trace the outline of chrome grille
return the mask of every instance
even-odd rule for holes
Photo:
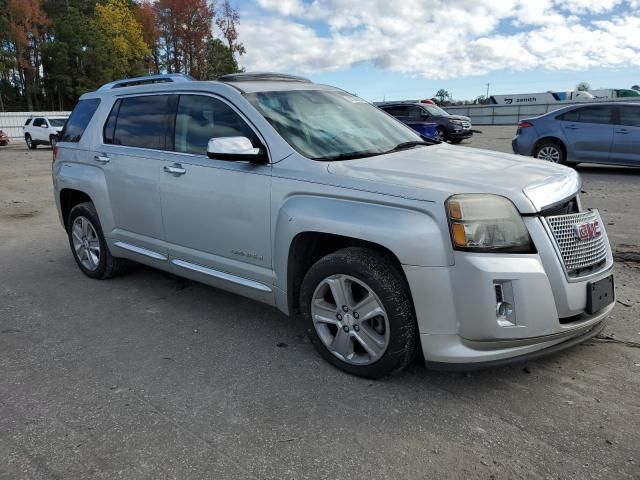
[[[591,267],[597,266],[606,260],[608,250],[606,238],[601,218],[596,210],[572,214],[544,217],[554,238],[566,270],[570,276],[579,276],[582,270]],[[601,234],[596,237],[585,240],[578,239],[574,232],[574,226],[595,220],[599,222]]]
[[[462,127],[465,129],[470,129],[471,127],[471,123],[467,121],[462,121]]]

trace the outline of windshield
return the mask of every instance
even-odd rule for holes
[[[428,105],[423,105],[423,106],[431,115],[436,116],[449,116],[449,114],[444,110],[437,106],[426,104]]]
[[[344,92],[313,90],[298,90],[251,93],[244,95],[262,114],[286,141],[297,151],[306,157],[317,160],[340,160],[370,156],[392,151],[402,144],[422,143],[422,138],[411,130],[382,111],[359,98]]]
[[[51,126],[56,127],[61,127],[65,125],[66,119],[62,118],[49,118],[49,122]]]

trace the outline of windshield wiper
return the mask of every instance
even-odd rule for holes
[[[384,153],[389,153],[397,151],[399,151],[411,148],[418,146],[430,146],[434,144],[433,142],[421,141],[410,141],[406,142],[403,142],[397,145],[392,149]]]
[[[322,161],[329,161],[350,160],[354,159],[365,158],[382,154],[388,152],[370,152],[363,151],[359,152],[342,153],[337,155],[318,157],[313,158],[313,160]]]

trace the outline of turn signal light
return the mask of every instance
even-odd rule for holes
[[[520,121],[518,124],[518,128],[527,128],[534,127],[532,126],[534,125],[527,121]]]

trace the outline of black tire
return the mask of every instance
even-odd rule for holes
[[[72,253],[77,264],[81,271],[90,278],[99,279],[107,279],[121,274],[125,272],[127,267],[127,260],[125,259],[114,257],[108,249],[96,210],[92,202],[87,202],[76,205],[71,210],[67,222],[67,229],[70,246]],[[97,267],[93,270],[87,269],[79,258],[73,243],[72,228],[76,219],[82,216],[90,221],[97,235],[100,247],[100,257]]]
[[[533,157],[543,160],[564,165],[568,164],[567,163],[565,150],[562,145],[555,141],[551,140],[546,140],[537,145],[534,150]],[[557,161],[550,158],[550,155],[557,155]]]
[[[459,138],[455,138],[457,139],[450,139],[450,143],[453,144],[459,144],[461,143],[463,139]]]
[[[301,313],[310,341],[323,358],[336,367],[351,374],[368,378],[378,378],[400,372],[414,359],[418,348],[419,334],[409,288],[399,266],[395,260],[378,251],[361,247],[348,247],[326,256],[317,261],[305,275],[300,291],[300,301]],[[366,365],[355,365],[338,358],[326,347],[315,328],[311,313],[311,306],[314,293],[322,281],[334,275],[348,275],[367,284],[380,300],[387,314],[389,325],[389,339],[387,347],[381,357],[374,362]]]
[[[26,134],[25,137],[25,141],[27,145],[28,149],[33,150],[37,148],[37,144],[34,142],[29,134]]]
[[[49,142],[51,146],[51,147],[55,147],[57,143],[57,136],[55,135],[51,135],[50,138]]]
[[[448,140],[448,136],[447,132],[445,128],[439,126],[439,127],[436,128],[436,141],[438,137],[439,134],[442,140],[440,141],[445,142]]]

